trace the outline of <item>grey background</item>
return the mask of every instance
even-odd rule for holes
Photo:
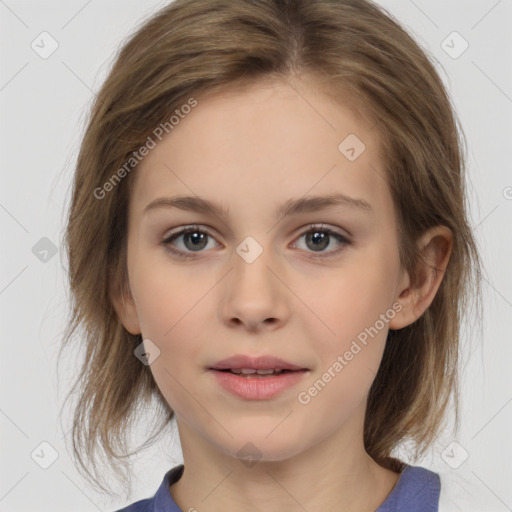
[[[84,125],[85,114],[112,61],[115,50],[144,18],[168,2],[161,1],[42,1],[0,0],[0,152],[1,156],[0,221],[3,242],[0,257],[0,316],[3,342],[0,375],[0,511],[111,511],[128,503],[121,493],[113,502],[89,489],[71,462],[63,437],[69,430],[69,417],[59,418],[61,402],[77,369],[74,357],[64,360],[57,379],[56,357],[66,319],[67,304],[65,269],[67,265],[61,243],[72,173]],[[451,94],[468,140],[471,216],[486,269],[484,277],[484,321],[482,333],[467,327],[464,332],[466,361],[462,390],[462,427],[452,452],[447,448],[456,438],[447,430],[420,464],[448,474],[464,473],[475,490],[485,497],[489,511],[512,510],[511,467],[512,388],[510,379],[512,298],[511,254],[512,180],[510,161],[512,98],[511,44],[512,10],[511,0],[453,1],[400,0],[379,2],[391,11],[436,60],[438,69]],[[129,502],[153,495],[166,470],[182,461],[176,437],[169,436],[134,460],[135,488]],[[447,54],[441,43],[455,30],[469,43],[469,48],[456,59]],[[59,43],[56,52],[44,59],[32,48],[45,30]],[[453,37],[447,40],[455,53],[462,46]],[[59,456],[46,470],[40,467],[51,460],[52,449]],[[468,458],[456,469],[452,468],[468,454]]]

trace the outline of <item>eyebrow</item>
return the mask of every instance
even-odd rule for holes
[[[345,206],[368,213],[373,213],[373,209],[369,203],[362,199],[352,197],[339,193],[323,196],[313,196],[294,199],[290,199],[276,209],[273,214],[275,219],[331,208],[337,206]],[[228,210],[216,203],[196,196],[176,196],[174,197],[161,197],[156,199],[147,205],[144,209],[144,215],[154,209],[166,207],[171,208],[176,208],[189,211],[210,214],[220,217],[228,217]]]

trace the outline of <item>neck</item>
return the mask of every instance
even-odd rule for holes
[[[283,460],[254,460],[252,464],[227,454],[211,444],[191,430],[178,419],[178,425],[184,458],[184,471],[180,480],[170,487],[173,499],[182,510],[199,510],[203,512],[217,512],[235,509],[239,512],[283,512],[301,510],[342,510],[346,512],[372,512],[378,508],[390,493],[398,479],[399,475],[378,465],[366,452],[362,440],[362,432],[357,436],[348,436],[343,432],[338,432],[311,447]]]

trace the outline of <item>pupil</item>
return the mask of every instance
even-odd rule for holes
[[[186,241],[190,239],[193,240],[193,244],[189,247],[187,243],[185,241],[185,245],[186,243],[188,249],[192,249],[193,250],[198,249],[202,249],[206,244],[206,237],[204,233],[199,233],[194,231],[194,232],[185,233],[184,240]],[[198,246],[197,242],[201,242]]]
[[[313,249],[317,248],[323,249],[328,246],[328,241],[329,235],[325,233],[319,232],[314,232],[310,235],[306,236],[306,240],[307,244],[311,239],[313,241],[313,245],[308,248],[313,248]]]

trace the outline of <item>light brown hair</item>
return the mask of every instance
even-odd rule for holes
[[[117,475],[126,467],[125,459],[141,447],[129,452],[126,440],[134,419],[150,406],[158,413],[159,427],[142,447],[146,447],[170,422],[174,414],[157,387],[148,366],[141,364],[133,352],[143,339],[126,331],[116,315],[110,296],[128,291],[126,259],[127,209],[133,170],[100,200],[94,194],[147,140],[155,128],[192,97],[200,102],[203,94],[253,84],[262,79],[313,76],[324,90],[343,103],[349,90],[352,106],[372,117],[385,150],[386,178],[397,211],[400,263],[413,275],[419,255],[415,241],[428,229],[439,224],[449,227],[453,234],[453,251],[441,285],[431,305],[417,321],[401,330],[389,331],[382,363],[369,394],[364,430],[365,450],[381,465],[398,471],[402,465],[391,454],[402,441],[411,440],[419,457],[431,444],[442,427],[452,397],[457,419],[459,329],[470,298],[480,299],[480,259],[468,221],[463,135],[443,84],[427,54],[383,8],[365,0],[176,0],[147,20],[122,47],[92,107],[77,160],[65,239],[68,258],[72,308],[63,348],[81,326],[79,341],[85,350],[81,370],[70,393],[79,392],[72,427],[73,452],[86,477],[106,490],[87,465],[97,469],[96,452],[101,449]]]

